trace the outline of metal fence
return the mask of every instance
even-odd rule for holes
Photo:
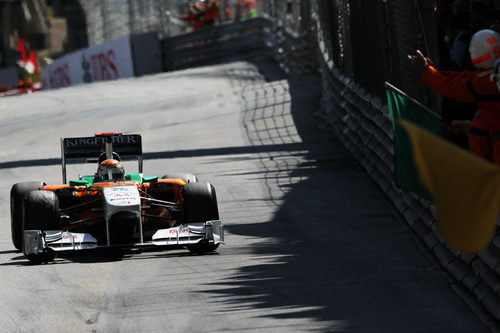
[[[327,49],[337,68],[365,86],[367,90],[379,96],[384,95],[384,82],[389,81],[405,91],[415,92],[415,97],[424,102],[428,102],[428,92],[419,85],[406,57],[416,49],[429,50],[435,49],[425,34],[424,27],[430,23],[423,14],[425,5],[418,5],[419,1],[413,1],[394,0],[390,1],[378,0],[257,0],[259,13],[266,14],[279,20],[289,30],[300,34],[309,28],[311,21],[311,13],[316,13],[321,24]],[[183,31],[183,25],[170,14],[184,14],[187,10],[187,1],[183,0],[79,0],[87,16],[88,44],[94,45],[132,34],[156,31],[161,39],[179,34]],[[221,10],[225,5],[234,10],[234,0],[220,0]],[[426,3],[432,1],[420,1]]]
[[[178,34],[183,30],[182,24],[174,19],[170,14],[184,14],[187,10],[187,2],[183,0],[79,0],[82,7],[86,14],[87,22],[88,44],[91,46],[111,41],[120,37],[126,36],[131,34],[149,32],[153,31],[158,33],[160,38],[164,38],[170,36]]]
[[[414,71],[407,59],[407,55],[414,53],[415,49],[428,50],[435,50],[437,46],[430,44],[432,31],[426,31],[424,27],[432,24],[432,17],[427,14],[426,5],[415,1],[394,0],[390,1],[378,0],[365,1],[359,0],[299,0],[289,1],[267,0],[262,7],[262,11],[285,22],[294,22],[293,26],[297,32],[304,32],[310,25],[311,13],[316,15],[321,27],[325,45],[331,60],[338,69],[362,85],[370,92],[380,97],[385,96],[384,82],[389,81],[405,91],[411,91],[417,99],[427,103],[429,99],[429,93],[418,81]],[[430,56],[434,57],[436,52],[432,52]],[[438,64],[439,59],[432,59]],[[419,1],[429,3],[432,1]]]
[[[87,19],[87,24],[88,44],[91,46],[111,41],[118,38],[132,34],[137,34],[154,31],[158,33],[160,39],[177,35],[183,33],[185,23],[176,18],[175,15],[182,15],[188,12],[188,5],[189,1],[185,0],[79,0]],[[225,13],[225,8],[228,8],[234,19],[235,7],[235,0],[219,0],[220,8],[220,21],[223,22],[230,19]],[[266,0],[257,0],[259,7],[264,9]],[[286,2],[281,1],[286,6]]]
[[[439,104],[434,96],[418,82],[414,71],[407,59],[407,55],[413,53],[417,49],[421,49],[432,58],[435,63],[439,63],[437,56],[437,46],[433,37],[433,30],[425,28],[435,24],[431,11],[432,1],[375,0],[371,1],[353,0],[257,0],[259,13],[268,15],[279,20],[288,31],[300,34],[306,33],[311,26],[314,18],[320,22],[326,48],[335,67],[361,84],[370,92],[382,98],[385,94],[384,82],[389,81],[403,90],[412,92],[412,96],[436,109]]]

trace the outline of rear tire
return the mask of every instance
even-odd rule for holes
[[[23,230],[39,230],[44,231],[61,229],[60,223],[59,202],[58,198],[54,192],[40,190],[38,191],[31,191],[25,196],[24,205],[24,221]],[[25,256],[33,263],[50,262],[55,258],[55,252],[49,249],[45,253],[37,254],[30,254]]]
[[[11,235],[13,244],[16,249],[22,250],[23,228],[23,221],[24,199],[27,194],[31,191],[38,190],[45,184],[40,181],[34,181],[32,182],[24,182],[18,183],[13,185],[10,192],[11,222]]]
[[[187,183],[183,188],[181,193],[184,201],[183,205],[184,215],[183,224],[194,223],[200,223],[211,220],[219,220],[219,214],[215,189],[210,183],[196,183]],[[201,243],[187,246],[190,251],[198,254],[212,252],[218,248],[219,244],[210,244],[206,241]]]
[[[171,173],[173,174],[169,174],[162,176],[162,179],[182,179],[187,183],[194,183],[198,182],[198,181],[197,177],[193,174],[189,173]]]

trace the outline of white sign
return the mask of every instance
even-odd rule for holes
[[[43,69],[42,74],[42,79],[43,89],[60,88],[85,83],[123,78],[133,77],[134,75],[132,55],[129,37],[126,36],[109,43],[95,46],[69,54],[58,59]]]

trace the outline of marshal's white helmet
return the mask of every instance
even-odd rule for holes
[[[492,30],[488,29],[483,29],[474,34],[471,40],[469,50],[472,62],[475,66],[477,68],[481,70],[487,70],[492,69],[496,59],[500,57],[500,34]]]

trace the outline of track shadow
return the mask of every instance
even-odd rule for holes
[[[161,151],[144,153],[143,156],[145,160],[180,158],[211,156],[218,156],[242,154],[252,154],[256,153],[288,150],[293,151],[298,149],[301,145],[290,143],[292,144],[274,144],[259,146],[241,146],[217,148],[213,148],[189,150]],[[61,165],[61,160],[57,158],[46,158],[44,159],[37,159],[25,160],[9,161],[0,163],[0,169],[5,169],[21,167],[47,166],[56,165]],[[67,161],[68,164],[80,164],[85,163],[85,160],[79,159]]]
[[[334,136],[318,128],[322,120],[312,115],[320,109],[321,92],[319,77],[312,76],[281,82],[291,99],[283,101],[283,96],[266,95],[267,108],[251,100],[251,89],[269,89],[265,87],[248,88],[243,120],[249,140],[255,146],[269,145],[273,142],[292,142],[298,133],[301,143],[293,146],[295,150],[275,150],[259,154],[262,171],[253,175],[263,182],[268,191],[261,199],[254,199],[256,207],[268,205],[271,200],[279,209],[270,221],[252,221],[224,226],[229,233],[257,239],[266,240],[251,248],[239,249],[235,244],[228,256],[248,251],[260,256],[259,264],[245,265],[237,273],[222,280],[207,284],[206,292],[217,295],[216,302],[225,305],[228,311],[263,309],[267,317],[282,319],[308,318],[319,327],[312,325],[307,331],[350,332],[453,332],[487,331],[458,296],[453,293],[441,269],[434,266],[415,246],[414,236],[404,224],[396,218],[385,196],[351,157],[346,154]],[[289,103],[293,124],[286,121],[286,108]],[[249,201],[241,213],[248,215],[252,205]],[[253,97],[261,99],[262,94],[256,92]]]
[[[8,254],[19,253],[19,251],[17,250],[6,250],[4,251],[0,251],[0,254]]]

